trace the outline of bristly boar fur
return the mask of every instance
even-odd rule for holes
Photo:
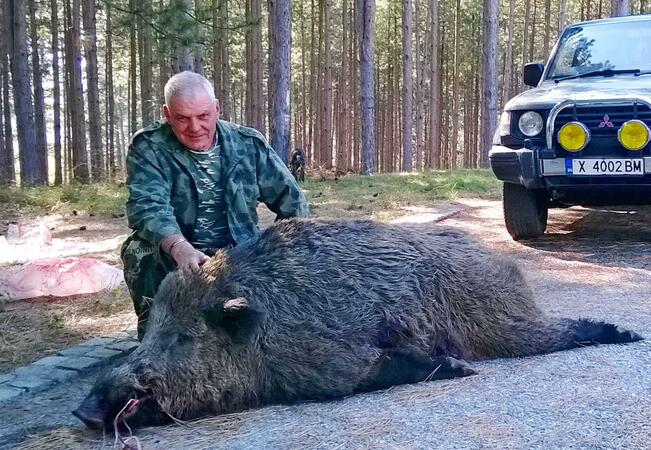
[[[215,254],[198,275],[177,271],[167,277],[156,294],[144,340],[126,363],[103,376],[74,414],[90,426],[108,427],[130,398],[138,398],[138,408],[130,408],[126,419],[131,426],[165,423],[172,417],[180,419],[233,412],[264,404],[331,398],[427,379],[463,376],[475,373],[464,360],[533,355],[599,343],[623,343],[642,339],[639,335],[602,322],[552,318],[540,312],[518,267],[510,260],[493,253],[460,231],[431,225],[391,225],[365,220],[290,220],[278,222],[246,244]]]

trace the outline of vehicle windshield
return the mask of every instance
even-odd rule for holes
[[[651,20],[642,20],[626,22],[593,24],[568,28],[562,35],[557,50],[547,74],[547,79],[555,79],[565,77],[579,76],[588,72],[630,70],[638,69],[642,72],[651,70]]]

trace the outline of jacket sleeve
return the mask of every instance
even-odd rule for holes
[[[127,175],[127,184],[129,195],[126,208],[129,226],[138,232],[141,237],[158,247],[162,239],[170,235],[181,233],[179,226],[174,215],[174,211],[170,203],[171,183],[167,173],[161,166],[151,145],[144,136],[135,137],[129,148],[126,161]]]
[[[257,156],[256,166],[258,187],[260,194],[260,200],[267,205],[270,210],[277,214],[278,219],[293,217],[306,217],[310,214],[305,196],[286,166],[260,133],[256,140]]]

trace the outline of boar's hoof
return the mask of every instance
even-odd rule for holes
[[[455,377],[463,377],[479,373],[471,367],[466,361],[450,357],[447,357],[448,362],[449,362],[452,373],[456,373]]]

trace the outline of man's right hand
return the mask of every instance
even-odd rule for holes
[[[173,258],[179,268],[183,270],[187,270],[196,273],[200,272],[200,266],[210,259],[207,255],[200,251],[195,249],[188,241],[184,239],[180,242],[174,243],[183,237],[179,235],[167,237],[162,244],[163,250]]]

